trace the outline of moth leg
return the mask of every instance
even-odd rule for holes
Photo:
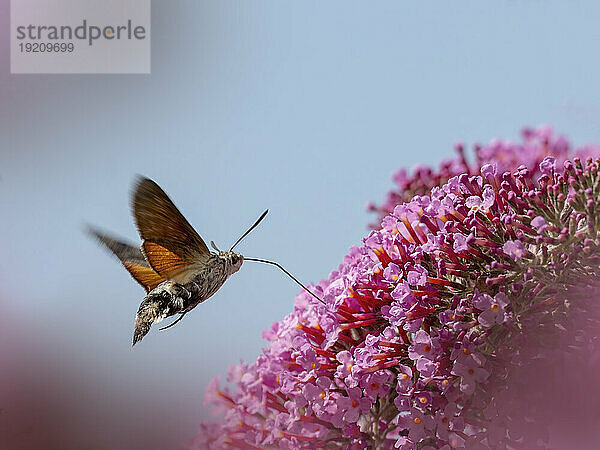
[[[188,313],[186,312],[183,313],[182,312],[179,318],[178,318],[173,322],[167,326],[161,328],[158,330],[165,330],[173,326],[183,319],[183,317]]]

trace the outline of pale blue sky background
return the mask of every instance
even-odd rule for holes
[[[600,60],[598,56],[600,3],[592,1],[569,2],[549,1],[383,2],[191,1],[152,2],[152,75],[142,76],[8,75],[8,0],[0,0],[1,49],[0,92],[0,245],[0,295],[4,345],[18,349],[22,359],[48,375],[29,383],[45,384],[55,402],[72,402],[64,416],[77,417],[83,430],[102,449],[102,443],[136,446],[133,436],[145,430],[159,448],[171,447],[195,433],[197,423],[208,415],[201,402],[206,383],[239,359],[254,360],[263,346],[260,333],[291,310],[297,286],[272,267],[248,263],[212,298],[167,332],[152,331],[133,351],[130,345],[135,312],[144,294],[121,266],[81,232],[86,221],[136,241],[137,235],[128,210],[129,189],[136,173],[156,179],[205,239],[226,248],[267,206],[271,211],[265,222],[238,248],[244,254],[275,259],[304,281],[317,281],[335,269],[350,246],[360,242],[372,217],[363,210],[369,200],[381,201],[392,184],[390,176],[400,165],[434,164],[451,155],[454,141],[482,142],[494,137],[517,138],[521,125],[550,123],[577,143],[600,142]]]

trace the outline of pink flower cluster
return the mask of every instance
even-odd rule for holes
[[[296,296],[294,311],[263,334],[271,342],[256,362],[232,367],[226,380],[235,386],[232,391],[215,380],[207,388],[206,401],[220,409],[224,417],[216,424],[203,424],[189,448],[399,448],[403,449],[502,448],[537,448],[546,436],[523,433],[533,405],[519,405],[508,395],[515,370],[549,354],[552,339],[560,339],[566,330],[595,326],[589,313],[598,309],[590,293],[600,287],[600,218],[598,205],[600,201],[600,160],[567,161],[568,144],[544,129],[524,132],[526,143],[520,146],[495,142],[478,150],[479,161],[493,161],[481,165],[477,173],[465,163],[450,164],[432,178],[401,185],[397,198],[390,197],[383,210],[390,211],[377,230],[371,231],[360,247],[352,247],[339,268],[314,288],[327,303],[322,305],[304,292]],[[408,199],[408,193],[422,189],[421,194]],[[588,346],[574,341],[571,348]]]
[[[483,146],[478,144],[474,146],[475,163],[469,165],[465,153],[465,146],[461,143],[455,144],[454,148],[457,153],[456,157],[444,160],[437,170],[426,166],[418,166],[410,173],[403,167],[397,170],[392,177],[396,185],[396,189],[389,192],[383,205],[368,204],[368,209],[378,214],[378,221],[371,227],[376,229],[383,218],[392,213],[396,205],[409,201],[416,195],[427,195],[432,188],[442,186],[451,178],[464,173],[469,174],[477,173],[484,164],[495,164],[498,172],[512,171],[522,164],[530,170],[534,179],[541,174],[539,165],[546,156],[553,156],[560,166],[566,158],[577,156],[584,160],[588,157],[595,157],[599,152],[599,147],[591,145],[580,148],[573,152],[566,137],[554,135],[552,128],[547,126],[542,126],[535,129],[531,128],[524,128],[521,132],[523,143],[518,143],[496,139]]]

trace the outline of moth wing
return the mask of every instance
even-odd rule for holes
[[[194,251],[180,245],[180,244],[164,240],[152,240],[146,239],[142,244],[142,251],[153,270],[161,276],[167,279],[182,284],[189,282],[204,266],[206,261],[204,258],[198,259],[198,255]]]
[[[146,265],[142,265],[135,263],[127,262],[123,262],[124,267],[128,270],[132,277],[145,288],[146,292],[149,292],[163,282],[167,280],[161,276],[150,267]]]
[[[159,284],[166,280],[152,269],[144,257],[140,249],[89,226],[87,232],[116,256],[134,279],[148,292],[155,288]]]
[[[169,244],[165,247],[190,264],[196,261],[203,261],[209,258],[210,252],[204,241],[176,207],[164,191],[153,181],[147,178],[139,178],[134,188],[132,199],[132,210],[140,236],[145,241],[163,242]]]

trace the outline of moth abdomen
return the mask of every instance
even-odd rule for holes
[[[184,312],[187,305],[192,297],[192,294],[183,286],[171,281],[167,281],[162,283],[152,290],[148,294],[141,303],[138,309],[136,316],[133,341],[133,345],[140,341],[149,331],[152,325],[161,321],[167,317]]]

